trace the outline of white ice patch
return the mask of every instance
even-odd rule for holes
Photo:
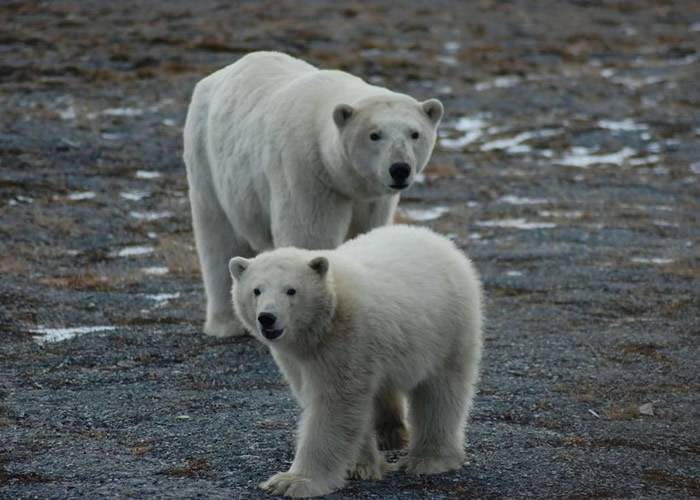
[[[175,127],[176,125],[176,121],[173,119],[167,118],[162,120],[162,124],[169,127]]]
[[[440,138],[439,143],[442,148],[451,151],[457,151],[477,140],[483,135],[484,128],[488,125],[481,117],[462,117],[452,125],[452,128],[461,133],[461,136],[454,138]]]
[[[530,205],[547,203],[548,200],[539,198],[520,197],[512,195],[507,195],[498,199],[497,202],[505,203],[513,205]]]
[[[519,277],[524,275],[524,273],[520,271],[512,270],[506,272],[506,276],[513,277]]]
[[[598,127],[610,130],[617,131],[640,131],[649,129],[648,125],[634,122],[631,118],[618,121],[610,120],[602,120],[598,121]]]
[[[169,271],[169,267],[155,266],[153,267],[146,267],[141,269],[144,274],[153,275],[163,275],[168,273]]]
[[[555,136],[560,134],[562,130],[548,129],[541,129],[543,130],[531,131],[527,131],[520,133],[514,137],[508,138],[497,139],[486,143],[481,146],[481,151],[501,150],[505,150],[509,153],[514,154],[530,152],[531,148],[529,146],[521,144],[533,138],[543,138]]]
[[[567,166],[582,168],[587,168],[593,165],[600,164],[607,164],[622,165],[623,162],[634,155],[635,151],[629,147],[625,147],[618,152],[598,155],[592,154],[593,150],[582,147],[573,147],[569,153],[559,160],[555,160],[557,164]]]
[[[542,222],[532,222],[522,218],[515,218],[513,219],[503,219],[487,221],[477,221],[475,225],[483,227],[489,227],[512,228],[525,230],[544,229],[549,229],[557,227],[556,223]]]
[[[79,201],[93,199],[96,197],[96,193],[91,191],[87,191],[85,192],[78,192],[72,193],[67,196],[68,199],[74,201]]]
[[[153,253],[155,249],[153,246],[128,246],[110,254],[110,255],[120,257],[129,257],[145,255]]]
[[[139,201],[144,198],[150,196],[150,192],[146,191],[128,191],[124,192],[121,192],[120,195],[123,198],[132,201]]]
[[[402,207],[403,212],[412,220],[421,222],[434,220],[439,218],[446,213],[449,212],[449,208],[444,206],[434,206],[436,207],[420,208],[412,208]]]
[[[155,301],[155,307],[162,307],[168,304],[169,301],[180,297],[180,292],[174,293],[149,294],[143,295],[148,299]]]
[[[138,220],[148,221],[152,221],[171,217],[174,215],[173,212],[168,211],[154,212],[144,212],[130,211],[130,216]]]
[[[35,341],[40,344],[58,342],[66,340],[82,334],[92,333],[115,330],[117,326],[82,326],[84,327],[62,328],[49,328],[41,327],[29,331],[35,333],[34,338]]]
[[[136,178],[145,179],[155,179],[161,177],[161,173],[156,171],[137,170],[135,174]]]
[[[477,83],[475,86],[475,90],[479,92],[496,88],[509,88],[517,85],[523,80],[517,76],[505,76],[503,77],[499,77],[491,81]]]
[[[631,258],[632,262],[636,263],[649,264],[662,265],[666,265],[674,262],[674,259],[666,258]]]

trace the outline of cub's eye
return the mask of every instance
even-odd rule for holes
[[[256,287],[253,291],[253,292],[255,296],[259,296],[261,293],[261,291],[257,288]]]
[[[287,295],[292,296],[296,294],[296,289],[292,288],[288,288],[286,292]]]
[[[411,138],[414,140],[417,140],[420,136],[419,132],[415,131],[414,130],[411,134]]]
[[[381,139],[381,137],[380,133],[376,132],[374,132],[370,134],[370,139],[373,141],[377,141]]]

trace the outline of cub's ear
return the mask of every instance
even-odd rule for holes
[[[336,125],[341,130],[347,123],[353,115],[355,111],[353,107],[347,104],[339,104],[334,108],[333,115],[333,119]]]
[[[423,110],[431,121],[436,125],[439,123],[444,113],[444,108],[441,102],[437,99],[432,98],[425,101],[421,104]]]
[[[327,272],[329,268],[329,262],[327,258],[320,256],[312,259],[309,263],[309,267],[316,272],[321,276],[324,276]]]
[[[231,275],[234,280],[238,280],[242,274],[247,268],[249,264],[249,260],[242,257],[233,257],[229,262],[229,270]]]

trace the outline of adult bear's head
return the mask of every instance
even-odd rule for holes
[[[333,119],[338,130],[341,144],[345,157],[351,168],[365,181],[364,185],[373,191],[370,195],[395,194],[410,186],[416,175],[423,170],[429,159],[436,141],[437,127],[443,115],[443,106],[438,99],[430,99],[421,103],[406,95],[391,93],[387,93],[361,100],[353,104],[339,104],[334,108]]]

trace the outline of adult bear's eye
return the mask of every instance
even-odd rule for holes
[[[417,140],[420,136],[419,132],[415,131],[414,130],[411,134],[411,138],[414,140]]]
[[[296,294],[296,289],[292,288],[288,288],[286,292],[287,295],[292,296]]]
[[[374,132],[370,134],[370,139],[373,141],[377,141],[381,139],[381,135],[377,132]]]
[[[253,291],[253,292],[255,296],[259,296],[261,293],[261,291],[257,288],[256,287]]]

